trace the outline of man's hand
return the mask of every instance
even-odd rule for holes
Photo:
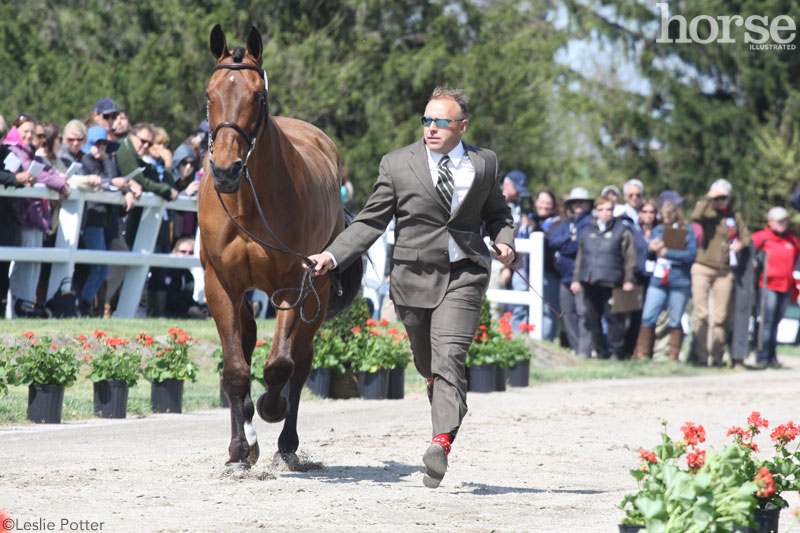
[[[201,182],[199,181],[192,181],[186,188],[183,192],[188,196],[192,196],[196,194],[198,192]]]
[[[315,263],[312,273],[314,277],[317,277],[325,274],[335,266],[330,255],[322,253],[309,256],[309,259]],[[303,264],[304,268],[311,269],[311,265],[304,261]]]
[[[629,292],[633,290],[634,288],[634,284],[631,282],[624,282],[622,286],[622,290],[625,292]]]
[[[28,171],[23,171],[25,172],[20,172],[16,173],[15,177],[19,186],[24,186],[29,187],[33,186],[35,180],[34,179],[32,173]]]
[[[570,285],[570,291],[575,295],[576,295],[580,292],[581,286],[580,282],[576,281],[573,281]]]
[[[493,246],[495,252],[500,262],[506,265],[510,265],[515,259],[515,254],[512,248],[506,244],[502,243],[495,243]]]
[[[125,194],[123,198],[123,203],[125,212],[129,212],[134,206],[135,198],[132,192],[128,190]]]
[[[128,180],[127,186],[137,199],[141,197],[143,190],[141,184],[140,184],[134,180]]]

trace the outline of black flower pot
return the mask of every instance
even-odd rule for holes
[[[57,424],[61,423],[64,393],[65,387],[61,385],[32,383],[29,386],[27,413],[27,419],[36,423],[50,423]]]
[[[778,533],[779,529],[779,522],[780,508],[775,508],[771,509],[756,509],[753,511],[754,515],[754,520],[756,524],[757,528],[752,528],[745,526],[737,526],[733,529],[733,533]]]
[[[623,524],[619,524],[619,533],[636,533],[645,529],[644,525]]]
[[[500,392],[506,391],[507,368],[497,366],[495,374],[495,383],[494,390]]]
[[[389,369],[389,379],[387,399],[404,399],[405,378],[404,380],[405,372],[405,368]]]
[[[171,378],[163,381],[153,381],[151,384],[151,399],[152,411],[155,413],[182,413],[182,401],[184,380]]]
[[[95,416],[105,418],[126,418],[128,395],[128,388],[125,382],[120,380],[102,380],[93,384],[94,392],[94,410]]]
[[[518,361],[508,369],[509,383],[512,387],[528,387],[530,380],[530,359]]]
[[[494,392],[495,388],[496,374],[497,372],[495,363],[488,364],[468,366],[468,385],[469,391],[481,393]]]
[[[333,369],[321,367],[312,370],[306,382],[306,385],[313,394],[322,398],[331,398],[331,386],[333,375]]]
[[[219,386],[220,403],[222,408],[229,408],[230,406],[228,399],[224,391],[223,385],[222,382],[222,377],[220,374],[220,388]]]
[[[362,399],[375,400],[382,400],[387,398],[389,381],[388,377],[389,373],[387,369],[382,368],[374,372],[358,372],[359,395]]]

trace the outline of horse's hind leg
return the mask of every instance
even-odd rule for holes
[[[252,426],[252,419],[254,411],[253,404],[250,398],[250,356],[255,343],[255,326],[251,334],[244,335],[240,308],[243,298],[243,294],[231,295],[225,290],[213,268],[207,267],[205,273],[205,285],[208,304],[215,321],[222,345],[224,361],[222,382],[224,391],[230,402],[231,432],[231,439],[229,447],[229,458],[225,465],[234,468],[248,468],[250,464],[251,446],[249,441],[255,442],[255,432]],[[247,345],[250,350],[243,350]],[[245,329],[250,330],[249,324]]]

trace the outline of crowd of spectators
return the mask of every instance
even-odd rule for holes
[[[722,178],[712,183],[693,208],[685,205],[685,199],[675,190],[664,191],[649,197],[641,180],[629,179],[621,189],[614,184],[605,186],[596,198],[583,187],[575,187],[557,201],[551,189],[543,188],[534,195],[528,191],[524,173],[514,169],[505,176],[503,192],[514,216],[518,238],[525,238],[538,231],[544,233],[543,279],[544,283],[542,338],[558,341],[582,357],[615,360],[630,358],[692,362],[712,366],[743,364],[742,358],[723,358],[731,341],[736,278],[748,269],[756,270],[748,308],[753,308],[755,357],[752,364],[759,367],[779,365],[775,353],[778,325],[789,303],[797,301],[800,244],[788,227],[789,212],[779,205],[769,211],[767,227],[751,235],[733,199],[732,185]],[[500,287],[528,291],[527,285],[512,267],[500,272]],[[527,305],[508,305],[515,327],[529,319]],[[518,259],[514,267],[526,267],[527,257]],[[560,310],[560,321],[550,307]],[[691,335],[690,342],[685,342],[685,332]]]
[[[46,247],[54,245],[60,203],[75,189],[86,191],[109,191],[121,195],[119,204],[87,202],[82,217],[79,247],[84,249],[126,251],[132,248],[142,211],[136,204],[143,192],[151,192],[167,200],[175,200],[181,195],[194,196],[198,192],[209,131],[207,121],[200,122],[193,135],[182,142],[173,153],[170,149],[171,140],[165,128],[144,122],[133,123],[125,110],[119,108],[113,98],[99,99],[87,116],[68,121],[62,128],[56,123],[39,120],[30,114],[20,113],[9,125],[0,115],[0,184],[9,187],[26,187],[43,184],[59,193],[59,200],[0,197],[0,246]],[[5,310],[10,289],[12,316],[39,317],[49,316],[45,303],[50,265],[34,262],[0,262],[0,309]],[[82,316],[111,316],[115,309],[126,267],[78,264],[71,282],[76,295],[76,311]],[[145,308],[147,316],[209,316],[203,305],[184,296],[189,284],[183,273],[153,268],[148,277]],[[193,245],[197,226],[195,213],[168,212],[162,221],[154,252],[181,253]]]

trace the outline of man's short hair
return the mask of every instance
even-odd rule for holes
[[[146,130],[150,132],[151,136],[155,136],[155,128],[151,123],[138,123],[133,126],[132,127],[128,135],[137,135],[142,131]]]
[[[456,101],[460,107],[462,119],[467,118],[468,114],[468,110],[469,96],[461,89],[439,86],[434,89],[430,98],[429,101],[440,99],[451,99]]]
[[[627,195],[629,187],[632,186],[638,187],[641,191],[643,196],[645,192],[645,188],[643,182],[637,179],[630,179],[624,184],[623,189],[623,195]]]

